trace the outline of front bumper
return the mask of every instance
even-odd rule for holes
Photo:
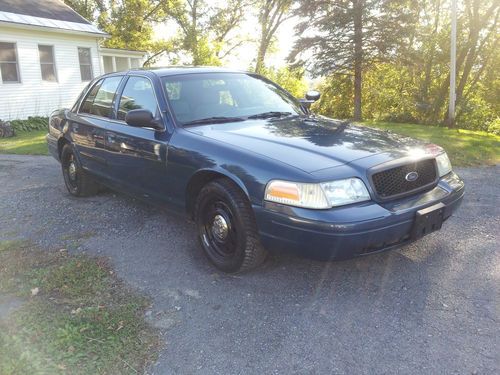
[[[345,259],[400,247],[413,242],[412,231],[417,211],[439,203],[443,203],[443,221],[449,218],[460,205],[464,195],[464,183],[453,171],[441,179],[436,187],[430,191],[395,201],[379,203],[373,201],[325,210],[313,210],[293,207],[267,202],[262,206],[254,207],[262,245],[272,251],[285,251],[319,259]]]

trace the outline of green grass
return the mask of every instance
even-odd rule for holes
[[[48,132],[45,130],[35,130],[37,131],[21,132],[17,133],[14,137],[8,138],[0,138],[0,154],[15,154],[38,155],[48,155],[48,151],[45,136]]]
[[[390,131],[437,144],[446,150],[454,166],[463,166],[494,165],[500,163],[500,137],[486,132],[465,130],[461,129],[449,129],[442,127],[402,123],[394,123],[374,121],[370,121],[361,123],[364,125]]]
[[[25,242],[0,242],[0,294],[13,295],[26,301],[21,308],[4,321],[0,320],[0,374],[128,374],[142,373],[154,359],[158,343],[158,336],[144,321],[144,311],[150,304],[146,299],[127,289],[114,275],[103,259],[83,256],[70,256],[65,252],[51,252],[38,249]],[[39,288],[35,296],[32,291]]]

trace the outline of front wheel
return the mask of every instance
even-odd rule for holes
[[[195,209],[195,219],[198,230],[199,241],[207,257],[216,267],[225,272],[234,273],[246,271],[258,266],[265,260],[267,253],[260,243],[258,236],[255,220],[251,206],[243,192],[233,183],[226,179],[218,179],[207,184],[200,192],[197,198]]]
[[[73,149],[70,144],[65,144],[61,152],[61,161],[62,171],[66,187],[71,195],[79,197],[90,196],[95,194],[99,191],[99,186],[85,170],[83,170],[76,157]]]

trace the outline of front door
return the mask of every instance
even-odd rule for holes
[[[77,114],[72,114],[69,123],[72,138],[79,158],[83,168],[94,174],[105,177],[107,172],[107,168],[105,156],[105,133],[109,118],[112,112],[114,97],[121,81],[124,76],[113,76],[101,80],[96,83],[87,94],[80,107]]]
[[[111,177],[119,189],[131,191],[144,197],[164,200],[168,198],[168,178],[166,170],[167,147],[169,135],[166,131],[159,132],[153,129],[133,127],[126,124],[125,117],[128,111],[134,109],[148,109],[157,117],[161,116],[153,84],[149,78],[141,76],[130,76],[127,81],[118,100],[118,109],[115,121],[110,121],[106,131],[105,138],[109,171]]]

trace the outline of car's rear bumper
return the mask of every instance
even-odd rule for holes
[[[297,208],[266,202],[263,207],[254,207],[262,243],[267,249],[297,253],[305,256],[323,259],[344,259],[399,247],[413,241],[412,231],[417,211],[443,202],[443,221],[449,218],[459,206],[464,196],[464,184],[456,174],[451,173],[441,179],[438,185],[431,191],[396,201],[380,204],[372,201],[361,204],[340,207],[328,210],[312,210]]]

